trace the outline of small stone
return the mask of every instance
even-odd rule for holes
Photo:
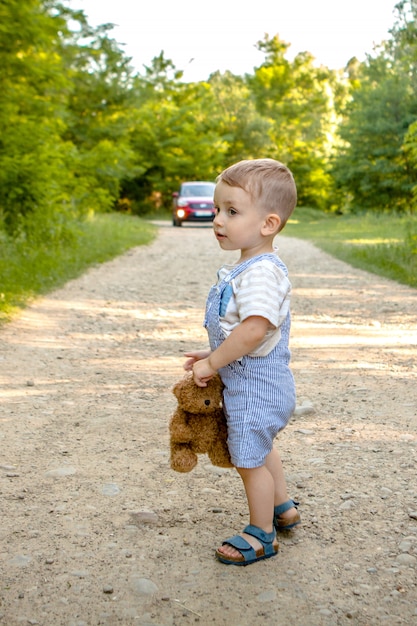
[[[88,577],[88,572],[85,570],[75,570],[71,572],[71,575],[80,579],[84,579],[84,578]]]
[[[397,562],[401,565],[407,566],[410,567],[415,567],[417,563],[417,559],[415,556],[405,553],[399,555],[396,559]]]
[[[353,501],[351,500],[347,500],[341,504],[339,508],[341,510],[349,510],[355,507],[355,505]]]
[[[9,562],[11,565],[20,567],[24,567],[28,565],[31,561],[32,557],[20,554],[21,555],[18,554],[13,557]]]
[[[102,486],[101,491],[102,495],[109,496],[114,496],[119,494],[121,490],[120,489],[117,484],[109,483],[111,484],[106,484]]]
[[[137,593],[141,595],[152,595],[158,591],[157,585],[150,580],[145,578],[134,578],[132,581],[133,590]]]
[[[293,414],[294,416],[311,415],[315,414],[315,410],[314,406],[310,403],[306,402],[296,407]]]
[[[69,466],[66,466],[54,469],[45,472],[45,476],[57,478],[62,477],[73,475],[77,472],[76,471],[75,467]]]
[[[400,552],[405,553],[409,552],[412,546],[412,544],[410,541],[404,540],[399,544],[399,548]]]
[[[34,380],[27,380],[26,383],[26,385],[31,387],[34,386],[35,386],[35,384]]]
[[[158,515],[153,511],[140,511],[138,512],[134,512],[130,513],[131,521],[135,525],[139,526],[143,524],[156,524],[158,521]]]
[[[257,601],[262,603],[269,602],[273,602],[275,601],[277,596],[277,592],[273,589],[271,589],[263,592],[256,597]]]
[[[103,588],[103,593],[106,594],[112,594],[114,590],[112,585],[104,585]]]

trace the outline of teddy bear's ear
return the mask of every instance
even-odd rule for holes
[[[179,401],[181,394],[181,392],[185,386],[189,385],[193,380],[193,376],[192,372],[189,372],[184,375],[184,377],[175,384],[172,390],[174,395],[176,396]]]
[[[181,387],[182,387],[182,381],[178,381],[174,386],[172,390],[173,394],[179,399]]]

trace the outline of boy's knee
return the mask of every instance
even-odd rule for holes
[[[256,475],[257,473],[262,472],[264,466],[259,466],[261,467],[249,468],[236,467],[236,469],[244,482],[247,479],[252,477]]]

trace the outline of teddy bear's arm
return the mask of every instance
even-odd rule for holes
[[[171,440],[180,443],[186,443],[190,441],[193,435],[193,431],[188,422],[187,416],[186,412],[178,408],[174,413],[171,419],[169,428]]]

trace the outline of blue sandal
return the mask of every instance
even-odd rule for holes
[[[281,518],[281,514],[292,508],[298,509],[299,503],[292,500],[288,500],[280,505],[274,507],[274,521],[273,521],[275,529],[277,532],[290,530],[301,523],[300,515],[297,510],[292,518],[285,519]]]
[[[229,545],[240,552],[240,556],[236,558],[231,557],[227,557],[217,550],[216,553],[217,558],[223,563],[241,566],[245,566],[261,560],[275,556],[278,552],[279,546],[276,540],[276,533],[274,529],[270,534],[256,526],[248,525],[243,532],[256,538],[261,544],[261,548],[255,550],[242,536],[238,535],[232,537],[224,541],[222,545]]]

